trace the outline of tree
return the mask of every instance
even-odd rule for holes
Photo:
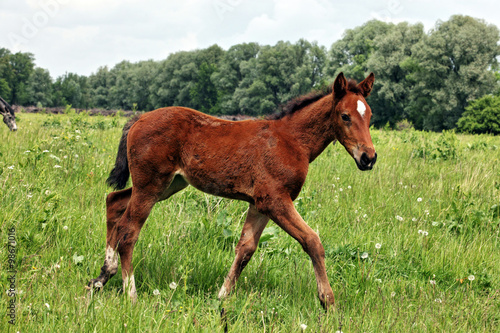
[[[224,56],[221,60],[217,70],[211,76],[211,80],[217,90],[218,96],[218,103],[217,108],[215,111],[221,114],[236,114],[241,113],[239,107],[239,101],[234,98],[235,91],[240,85],[244,77],[242,69],[248,61],[256,58],[260,50],[260,46],[256,43],[249,43],[247,44],[238,44],[231,47],[225,52]]]
[[[192,87],[190,93],[194,108],[208,114],[216,114],[217,112],[216,108],[218,101],[218,95],[217,90],[211,79],[212,74],[217,71],[217,66],[214,64],[210,64],[203,62],[200,67],[198,71],[198,76],[197,80]]]
[[[332,44],[329,54],[329,64],[327,72],[332,81],[339,72],[343,72],[348,77],[360,81],[364,79],[368,70],[367,62],[374,50],[374,38],[385,35],[394,25],[376,20],[371,20],[359,27],[352,29],[346,30],[342,39]]]
[[[0,48],[0,78],[4,81],[0,85],[4,94],[4,98],[11,104],[22,104],[27,96],[26,91],[25,92],[27,82],[34,68],[34,56],[30,53],[23,53],[19,52],[12,54],[8,49]]]
[[[99,68],[96,73],[91,74],[88,79],[88,89],[90,93],[90,99],[89,104],[93,107],[98,107],[108,109],[111,107],[110,97],[109,96],[110,90],[115,81],[113,76],[110,72],[107,66]]]
[[[86,85],[87,78],[83,76],[81,77],[74,73],[67,73],[55,79],[56,81],[53,86],[54,88],[54,100],[53,102],[55,106],[60,106],[71,105],[74,107],[87,107],[84,100],[85,92],[84,90],[87,84]]]
[[[40,103],[44,106],[52,106],[53,90],[53,81],[48,70],[40,68],[35,68],[31,74],[27,82],[26,89],[27,99],[26,97],[25,103],[33,105]]]
[[[412,48],[416,69],[412,77],[416,84],[411,97],[412,100],[408,108],[409,112],[414,114],[421,113],[424,117],[422,128],[428,130],[438,130],[454,128],[458,120],[464,111],[469,100],[475,99],[493,91],[495,87],[495,76],[489,69],[497,62],[496,58],[499,54],[499,48],[497,44],[499,39],[499,32],[496,26],[487,24],[483,21],[466,16],[456,15],[446,22],[438,22],[435,29],[431,32],[428,38],[422,40]]]
[[[488,133],[498,135],[500,134],[500,96],[487,95],[477,100],[471,102],[457,123],[457,127],[459,131],[477,134]]]
[[[12,84],[10,85],[12,89],[12,104],[24,104],[26,98],[27,98],[26,90],[26,85],[29,78],[34,68],[34,55],[30,53],[24,53],[18,52],[10,56],[10,60],[11,66],[14,76]]]
[[[373,41],[373,51],[366,63],[367,69],[376,73],[376,79],[373,91],[368,101],[374,111],[372,121],[375,126],[383,126],[388,122],[394,126],[396,122],[400,121],[404,119],[408,119],[412,122],[418,122],[418,115],[410,114],[409,109],[410,99],[415,83],[411,76],[415,69],[414,60],[412,57],[412,47],[416,44],[424,40],[425,36],[422,24],[411,25],[405,22],[392,26],[386,33],[376,37]]]

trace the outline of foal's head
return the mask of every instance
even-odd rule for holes
[[[370,93],[372,89],[374,81],[374,74],[372,73],[364,80],[358,84],[354,81],[346,79],[341,72],[335,80],[333,87],[333,119],[336,139],[343,145],[356,162],[357,165],[360,170],[370,170],[375,164],[377,157],[369,132],[370,120],[372,114],[370,108],[365,99]]]
[[[4,123],[8,126],[11,131],[15,131],[17,130],[17,126],[15,120],[15,115],[13,110],[7,102],[5,102],[0,96],[0,113],[3,117],[3,119]]]

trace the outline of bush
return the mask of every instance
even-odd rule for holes
[[[395,126],[395,129],[398,131],[410,130],[414,129],[414,127],[412,123],[406,119],[404,119],[402,120],[397,122]]]
[[[471,102],[462,116],[457,123],[457,129],[462,132],[466,132],[476,134],[488,133],[497,135],[500,134],[500,96],[494,96],[488,95]]]

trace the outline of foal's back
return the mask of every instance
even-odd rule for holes
[[[140,174],[148,169],[161,174],[174,173],[183,177],[188,183],[205,192],[225,197],[253,202],[258,191],[267,192],[272,188],[283,187],[298,193],[306,177],[308,166],[307,157],[284,126],[278,120],[255,120],[231,121],[220,119],[185,107],[167,107],[144,114],[132,127],[128,135],[131,177],[138,178],[133,174]]]

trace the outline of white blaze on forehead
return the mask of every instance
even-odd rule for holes
[[[366,109],[365,103],[360,100],[358,100],[357,103],[357,110],[362,117],[364,117],[364,116]]]

